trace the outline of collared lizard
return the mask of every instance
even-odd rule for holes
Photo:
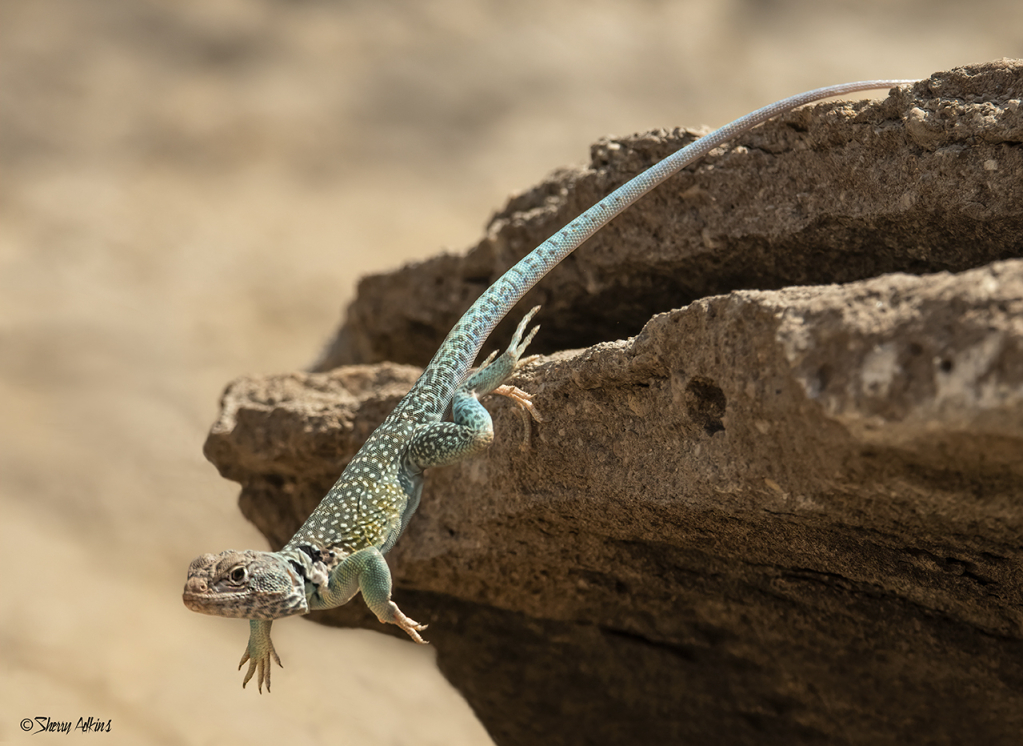
[[[281,665],[270,636],[273,619],[344,605],[359,592],[381,622],[395,624],[419,644],[424,626],[405,615],[391,599],[391,575],[384,557],[405,529],[420,501],[424,469],[453,463],[486,449],[494,439],[491,417],[478,400],[491,393],[508,396],[539,421],[528,394],[505,383],[528,360],[521,357],[539,327],[526,329],[537,308],[530,310],[521,321],[507,350],[497,358],[493,354],[474,372],[469,369],[491,332],[526,292],[590,236],[658,184],[724,142],[777,115],[817,100],[864,90],[893,87],[914,82],[906,80],[874,80],[827,87],[792,96],[748,114],[680,149],[609,194],[519,261],[482,294],[449,333],[419,379],[365,443],[294,537],[278,552],[228,550],[218,555],[204,554],[191,562],[183,595],[184,605],[196,612],[250,620],[250,638],[238,669],[248,661],[243,688],[255,673],[260,692],[264,683],[270,690],[271,658]],[[449,405],[453,414],[450,421],[441,421]]]

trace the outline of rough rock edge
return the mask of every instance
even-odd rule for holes
[[[494,406],[498,441],[484,457],[430,473],[421,510],[389,558],[400,606],[430,627],[441,666],[499,743],[601,742],[601,734],[736,743],[964,741],[1010,744],[1023,724],[1023,410],[1023,260],[1012,260],[956,275],[892,275],[842,286],[737,292],[654,317],[636,338],[560,355],[529,368],[516,384],[533,392],[546,421],[536,426],[530,451],[520,451],[522,421],[508,406]],[[243,380],[225,395],[225,415],[210,439],[210,453],[237,453],[220,467],[242,481],[245,512],[279,545],[285,542],[340,471],[338,453],[350,455],[415,378],[415,369],[380,366],[389,388],[380,395],[365,369]],[[358,602],[318,616],[319,621],[385,630]],[[324,409],[324,392],[344,385],[337,408]],[[552,700],[576,714],[568,720],[548,708]],[[306,469],[314,451],[331,457]],[[264,465],[246,476],[240,463]]]
[[[665,183],[595,236],[527,295],[519,309],[541,304],[544,333],[535,343],[538,353],[588,345],[635,334],[653,313],[680,307],[700,298],[744,288],[775,289],[786,286],[852,281],[890,272],[959,271],[1023,253],[1023,149],[1017,146],[1023,141],[1023,61],[1004,60],[942,72],[876,103],[831,102],[804,108],[749,132]],[[561,169],[533,189],[513,198],[491,221],[486,236],[464,256],[443,255],[384,275],[364,277],[344,323],[313,369],[322,371],[345,364],[391,361],[425,366],[442,339],[471,302],[507,268],[575,216],[632,176],[694,139],[698,133],[678,128],[596,142],[589,167]],[[513,313],[494,335],[495,347],[506,341],[521,310]],[[949,234],[963,238],[958,244],[945,240]]]

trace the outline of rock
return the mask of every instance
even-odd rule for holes
[[[1023,110],[1023,60],[1005,60],[942,72],[881,102],[828,102],[800,109],[751,131],[673,177],[594,236],[531,291],[493,335],[495,347],[505,345],[524,310],[540,303],[543,334],[535,341],[536,352],[545,353],[633,336],[654,313],[684,306],[696,299],[740,289],[775,289],[787,286],[853,281],[891,272],[959,271],[1020,254],[1023,219]],[[326,370],[345,364],[390,361],[425,366],[448,331],[476,297],[517,260],[616,187],[697,137],[693,130],[675,129],[601,140],[592,147],[590,166],[557,170],[542,184],[514,198],[491,220],[485,237],[464,256],[443,255],[387,274],[364,278],[342,326],[313,369]]]
[[[758,132],[758,152],[729,151],[661,198],[648,197],[641,215],[614,234],[618,273],[665,265],[671,240],[715,278],[685,277],[692,287],[716,287],[729,272],[715,264],[757,244],[756,256],[730,272],[769,285],[790,280],[778,267],[841,284],[729,292],[654,317],[632,338],[556,353],[528,367],[517,379],[545,416],[523,451],[523,422],[510,403],[494,397],[496,444],[480,458],[429,472],[420,511],[389,557],[399,606],[428,629],[442,671],[465,696],[497,743],[1017,743],[1023,724],[1023,282],[1023,259],[990,262],[992,256],[1020,256],[1020,174],[1018,131],[1021,66],[1006,62],[943,73],[909,93],[850,115],[844,106],[799,112],[783,127]],[[229,387],[205,451],[225,476],[242,483],[242,510],[278,548],[286,542],[337,477],[343,466],[417,376],[413,368],[388,364],[240,380]],[[682,193],[696,185],[714,195],[683,218],[734,231],[709,256],[695,256],[693,237],[631,240],[675,223]],[[635,298],[607,290],[612,273],[606,247],[577,258],[563,278],[600,277],[597,296],[639,314]],[[357,601],[314,617],[321,622],[403,634],[382,625]],[[816,154],[793,145],[825,126],[834,123],[826,142],[842,144],[843,177],[833,177],[831,145]],[[956,271],[847,280],[903,261],[917,270],[948,262]],[[440,319],[471,284],[463,273],[420,318]],[[420,291],[408,286],[405,310],[437,291],[433,271],[420,265]],[[779,185],[758,199],[766,230],[727,185],[746,195]],[[763,151],[778,140],[803,169],[794,173]],[[725,161],[755,157],[770,174],[749,165],[737,177]],[[779,194],[817,206],[799,218]],[[572,331],[563,325],[563,338],[586,339],[596,326]],[[819,254],[828,235],[838,235],[834,256]],[[535,229],[510,221],[503,233]],[[802,253],[783,262],[781,245]],[[970,107],[998,115],[959,116]],[[943,97],[928,106],[921,90]],[[413,282],[408,270],[394,284]]]

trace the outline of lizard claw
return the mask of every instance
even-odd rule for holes
[[[493,350],[488,356],[477,368],[477,371],[482,370],[492,363],[497,356],[497,350]]]
[[[494,389],[491,393],[507,397],[516,403],[523,413],[529,415],[537,422],[543,422],[543,419],[535,407],[532,401],[532,395],[512,385],[504,384]]]
[[[407,616],[395,607],[395,614],[393,622],[409,635],[417,644],[428,644],[428,641],[424,640],[419,634],[419,632],[427,629],[428,625],[420,624]]]
[[[268,693],[270,692],[271,672],[270,660],[271,656],[279,667],[283,667],[279,657],[275,650],[272,642],[267,638],[269,647],[261,651],[257,651],[255,655],[251,654],[251,645],[247,647],[238,666],[239,671],[247,661],[249,665],[243,680],[243,689],[255,674],[260,695],[265,682]]]
[[[494,389],[491,393],[501,395],[509,398],[518,406],[524,429],[524,436],[520,449],[528,452],[531,442],[531,428],[530,417],[538,423],[543,422],[543,418],[532,402],[532,395],[512,385],[504,384]]]
[[[528,346],[539,330],[539,325],[533,327],[523,339],[523,335],[529,322],[540,309],[539,305],[532,308],[521,320],[514,333],[506,354],[509,354],[516,362],[516,368],[527,363],[535,358],[536,356],[520,361],[519,358]]]

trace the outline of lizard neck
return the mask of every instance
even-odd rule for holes
[[[343,558],[340,552],[332,550],[323,550],[305,542],[294,545],[290,543],[281,550],[275,553],[283,560],[304,580],[307,605],[311,605],[311,600],[319,591],[325,591],[328,586],[331,572]]]

